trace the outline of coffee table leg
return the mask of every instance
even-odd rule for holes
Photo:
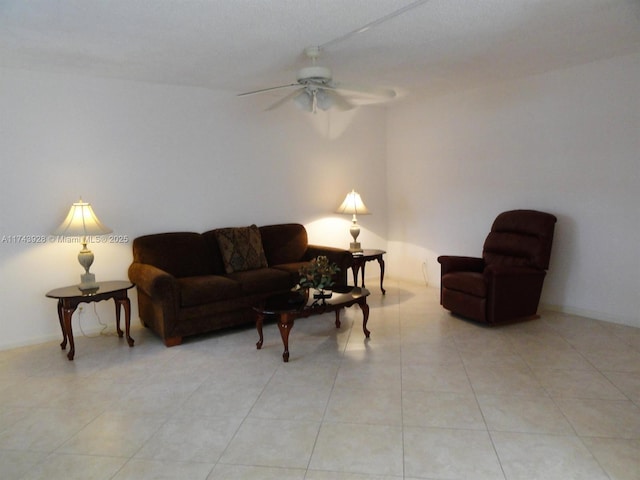
[[[363,331],[367,339],[368,338],[370,337],[370,331],[366,328],[368,320],[369,314],[369,307],[367,303],[366,302],[366,297],[363,302],[357,304],[360,306],[360,307],[363,313]]]
[[[385,289],[383,288],[383,284],[385,269],[385,264],[384,260],[381,255],[378,259],[378,261],[380,268],[381,273],[380,274],[380,287],[383,295],[387,294],[386,293]]]
[[[256,349],[261,349],[261,348],[263,344],[263,322],[264,316],[260,314],[257,314],[256,319],[256,328],[259,335],[259,340],[256,344]]]
[[[336,316],[335,323],[336,328],[340,328],[341,327],[340,314],[340,313],[342,309],[337,309],[335,312],[335,318]]]
[[[293,317],[287,314],[281,314],[278,320],[278,328],[279,328],[284,347],[284,351],[282,356],[284,362],[288,362],[289,358],[289,353],[288,342],[289,334],[294,322]]]

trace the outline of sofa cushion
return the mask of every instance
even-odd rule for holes
[[[220,249],[217,239],[216,232],[217,229],[212,229],[202,234],[205,240],[211,260],[212,268],[212,273],[216,275],[225,275],[226,273],[224,263]]]
[[[252,225],[248,227],[240,227],[224,228],[215,230],[215,234],[222,256],[226,273],[239,272],[267,267],[267,261],[264,253],[260,231],[256,225]]]
[[[211,261],[208,248],[201,234],[190,232],[172,232],[147,235],[136,238],[133,243],[133,257],[135,262],[153,265],[178,278],[202,275],[211,273]]]
[[[260,230],[265,253],[269,266],[293,263],[303,261],[308,248],[308,238],[306,229],[303,225],[294,223],[284,224],[264,226],[260,227]]]
[[[178,279],[181,297],[180,301],[181,307],[188,307],[212,303],[214,302],[236,298],[242,295],[240,284],[233,280],[226,277],[215,275],[202,275],[204,276],[188,277]]]
[[[288,273],[284,271],[271,268],[261,268],[263,269],[250,270],[239,272],[235,272],[228,275],[230,279],[237,281],[241,286],[243,294],[274,293],[281,291],[285,291],[289,289],[293,286]]]

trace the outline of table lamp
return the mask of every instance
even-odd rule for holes
[[[360,228],[357,222],[357,214],[366,215],[370,213],[364,204],[359,194],[354,190],[346,195],[345,199],[336,211],[336,213],[345,214],[352,214],[352,224],[350,228],[350,233],[353,238],[353,242],[350,243],[349,251],[354,252],[361,252],[363,251],[359,242],[357,242],[357,238],[360,232]]]
[[[81,274],[81,281],[78,286],[80,290],[85,291],[95,290],[97,287],[94,274],[88,271],[94,260],[94,254],[87,248],[88,236],[93,235],[101,235],[110,233],[113,231],[101,223],[95,214],[90,204],[83,202],[80,197],[80,200],[72,205],[67,216],[60,226],[52,234],[71,237],[81,237],[82,248],[78,255],[78,261],[85,270],[85,274]]]

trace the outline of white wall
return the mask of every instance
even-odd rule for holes
[[[479,255],[492,221],[499,212],[522,207],[554,212],[558,219],[550,269],[541,300],[551,307],[640,327],[640,54],[620,57],[439,98],[410,99],[390,112],[388,122],[389,269],[397,276],[423,281],[422,266],[426,262],[427,279],[431,285],[439,285],[438,254]]]
[[[387,248],[387,275],[393,277],[439,284],[438,254],[478,254],[495,214],[510,208],[535,208],[552,212],[559,217],[550,271],[542,298],[546,304],[594,317],[640,326],[640,208],[640,55],[631,55],[440,98],[410,98],[387,113],[382,109],[368,108],[349,113],[311,116],[290,108],[262,113],[258,99],[237,99],[233,93],[0,69],[0,201],[0,237],[47,234],[56,227],[78,196],[91,203],[104,223],[131,239],[141,234],[173,230],[202,231],[211,227],[296,221],[306,224],[312,242],[338,246],[349,245],[348,220],[331,213],[350,188],[357,188],[373,215],[360,218],[362,243],[369,248]],[[48,289],[77,282],[82,269],[75,259],[79,245],[10,243],[0,241],[0,306],[3,316],[0,349],[60,337],[53,300],[43,297]],[[97,256],[92,270],[99,279],[125,278],[131,258],[131,243],[90,246]],[[103,302],[97,308],[103,321],[112,321],[114,307]],[[86,325],[89,329],[95,319],[87,313]]]
[[[0,349],[60,337],[54,301],[43,296],[51,288],[77,283],[82,270],[76,259],[80,245],[53,244],[33,245],[11,239],[15,236],[49,234],[63,219],[72,203],[81,197],[92,204],[98,217],[115,232],[131,239],[141,234],[179,230],[200,231],[223,226],[296,222],[307,224],[311,242],[348,247],[350,218],[332,213],[351,188],[359,190],[374,215],[362,219],[362,240],[372,246],[386,247],[385,111],[370,107],[352,112],[311,115],[289,107],[267,113],[261,108],[272,99],[238,98],[231,93],[5,69],[0,69],[0,137],[1,153],[0,200],[0,304],[3,319]],[[125,278],[131,259],[131,244],[89,245],[97,257],[91,270],[99,280]],[[101,320],[113,322],[113,305],[98,304]],[[94,318],[88,318],[85,327],[89,329]],[[137,322],[137,307],[132,315]]]

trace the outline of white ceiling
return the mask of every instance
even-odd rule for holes
[[[405,93],[419,89],[434,92],[471,87],[477,84],[523,76],[627,53],[640,52],[640,0],[386,0],[0,0],[0,66],[21,68],[203,87],[235,93],[294,82],[296,70],[306,64],[302,51],[306,46],[327,44],[320,63],[330,66],[337,81],[396,88]],[[415,4],[411,9],[364,32],[333,41],[401,8]]]

